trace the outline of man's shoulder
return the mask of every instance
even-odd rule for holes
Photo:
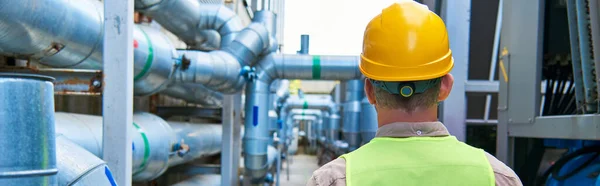
[[[307,185],[314,186],[312,185],[325,186],[341,186],[345,185],[346,180],[345,168],[346,170],[345,159],[341,158],[338,158],[324,165],[315,171],[312,176]]]
[[[485,154],[493,170],[496,182],[496,185],[501,186],[509,185],[512,186],[521,186],[522,184],[520,180],[514,171],[509,167],[492,155],[486,152],[485,153]]]

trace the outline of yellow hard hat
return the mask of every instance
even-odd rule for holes
[[[413,1],[397,2],[381,11],[383,12],[370,21],[365,30],[363,44],[363,50],[359,67],[362,73],[367,77],[373,80],[384,81],[416,81],[433,79],[441,77],[450,72],[454,65],[451,51],[449,45],[448,36],[445,25],[440,17],[429,10],[426,6]]]

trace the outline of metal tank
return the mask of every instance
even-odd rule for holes
[[[57,172],[56,161],[56,151],[54,127],[54,98],[52,78],[44,76],[9,73],[0,73],[0,152],[4,152],[0,157],[0,185],[18,185],[23,186],[56,185],[56,176]]]

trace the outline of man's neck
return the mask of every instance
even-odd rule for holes
[[[437,114],[437,110],[439,109],[435,106],[427,109],[418,109],[413,111],[409,113],[405,111],[401,110],[377,109],[378,123],[379,127],[387,124],[399,122],[433,122],[438,121]]]

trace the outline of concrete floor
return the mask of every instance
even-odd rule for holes
[[[315,170],[319,168],[317,164],[317,158],[318,157],[304,154],[293,156],[289,174],[289,180],[287,180],[287,171],[286,173],[287,166],[284,161],[282,172],[280,176],[281,182],[280,186],[305,186]]]

